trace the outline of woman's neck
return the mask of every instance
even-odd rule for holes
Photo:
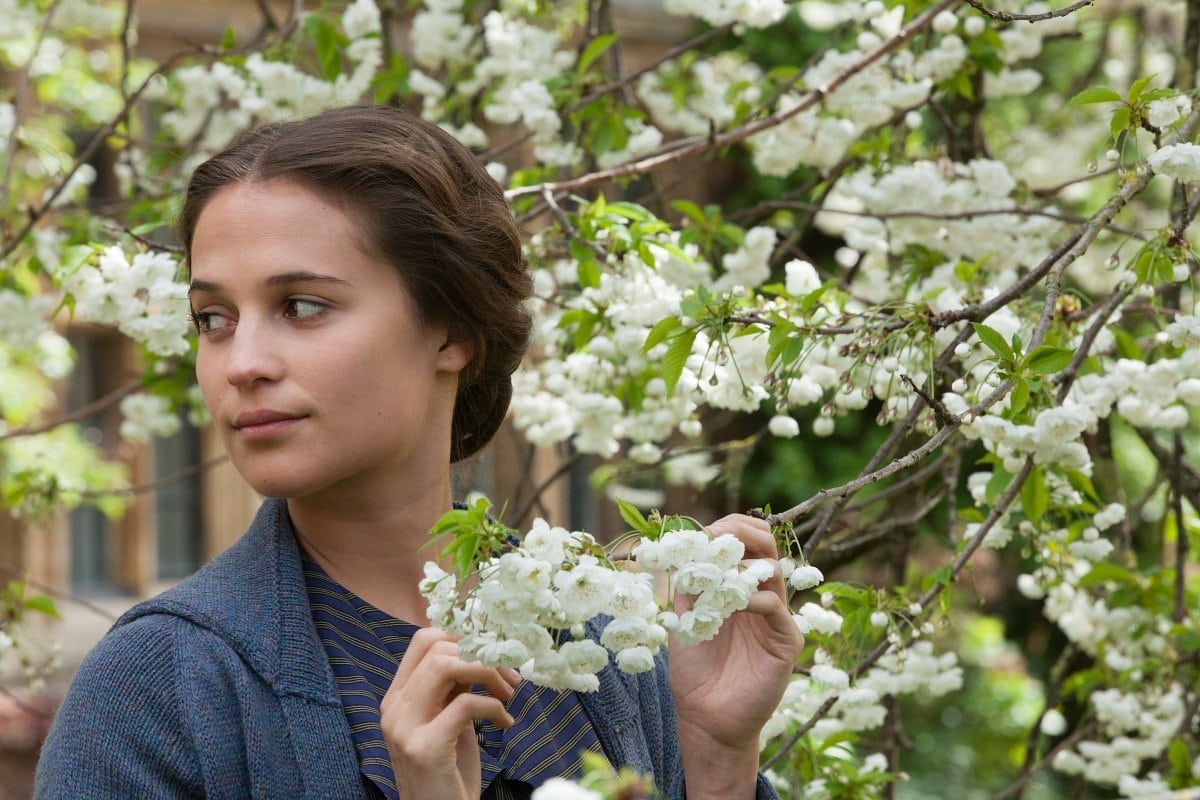
[[[328,573],[332,579],[364,600],[390,615],[421,626],[429,625],[426,614],[427,604],[418,591],[424,563],[436,559],[441,546],[431,542],[429,532],[435,522],[452,507],[449,476],[440,486],[423,487],[421,492],[394,493],[389,497],[376,497],[365,503],[359,499],[330,502],[329,498],[289,499],[288,508],[300,547]]]

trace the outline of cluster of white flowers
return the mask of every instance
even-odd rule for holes
[[[637,92],[656,122],[664,128],[695,136],[707,135],[712,129],[722,129],[732,121],[738,104],[753,104],[761,99],[760,85],[763,75],[759,67],[735,53],[723,52],[708,58],[697,59],[681,74],[676,74],[680,68],[672,64],[664,65],[642,76],[637,83]],[[687,92],[673,92],[671,87],[675,81],[686,81]]]
[[[1194,183],[1200,180],[1200,146],[1189,142],[1183,142],[1162,147],[1149,156],[1148,163],[1155,173],[1184,183]]]
[[[603,800],[602,795],[598,792],[583,787],[573,781],[558,777],[550,779],[534,790],[531,796],[531,800]]]
[[[650,243],[655,265],[647,265],[639,255],[609,256],[597,286],[578,289],[575,263],[562,261],[535,273],[535,296],[557,300],[539,307],[538,345],[545,357],[515,378],[513,408],[515,424],[537,445],[569,440],[577,450],[609,457],[619,452],[622,440],[632,441],[639,463],[653,463],[666,455],[658,445],[676,431],[691,439],[700,434],[699,409],[705,407],[751,413],[768,404],[776,411],[768,428],[774,436],[787,437],[800,433],[791,410],[823,404],[812,430],[823,437],[834,432],[833,415],[863,409],[874,398],[885,400],[885,417],[895,418],[907,412],[916,395],[900,380],[903,374],[919,384],[927,380],[928,341],[906,343],[892,336],[887,357],[863,359],[854,353],[855,335],[817,336],[805,342],[800,361],[772,364],[768,326],[747,320],[735,336],[715,335],[681,313],[684,302],[703,284],[711,296],[750,300],[760,317],[772,314],[807,325],[826,324],[854,305],[838,295],[804,306],[799,303],[822,285],[813,265],[797,258],[785,265],[787,297],[764,298],[750,292],[768,280],[777,234],[768,227],[755,227],[746,232],[742,246],[724,256],[719,273],[698,257],[686,261]],[[688,330],[692,345],[670,395],[661,377],[670,339],[643,352],[650,329],[669,316],[682,320],[679,335]],[[912,291],[931,292],[940,280],[940,301],[947,310],[965,303],[966,288],[949,263]],[[967,347],[961,357],[981,384],[994,368]],[[591,339],[582,346],[569,315],[594,315]],[[1010,334],[1021,324],[1009,310],[1001,309],[987,323]],[[936,334],[935,342],[945,344],[956,332],[948,328]],[[637,392],[614,392],[618,386],[637,386]],[[998,281],[1012,271],[1000,271]]]
[[[515,375],[512,409],[515,423],[532,443],[548,444],[569,439],[578,451],[612,457],[624,437],[639,445],[662,442],[676,429],[695,435],[699,433],[695,401],[683,390],[668,396],[662,378],[645,380],[647,371],[660,362],[666,348],[665,344],[642,353],[650,329],[663,318],[678,315],[685,290],[700,281],[696,271],[676,262],[665,249],[651,248],[661,260],[657,268],[648,267],[635,253],[617,260],[602,275],[598,286],[577,290],[574,263],[558,261],[553,269],[535,272],[535,294],[539,297],[569,297],[563,305],[546,304],[539,312],[538,344],[549,357]],[[602,323],[584,349],[576,350],[571,333],[560,324],[565,313],[590,312],[602,317]],[[636,407],[624,408],[613,394],[613,386],[632,383],[642,386],[644,397]]]
[[[814,663],[807,676],[798,676],[789,684],[779,705],[762,731],[759,742],[764,745],[793,726],[806,724],[822,705],[832,698],[837,699],[830,714],[817,721],[811,733],[818,741],[849,731],[860,732],[875,729],[882,725],[888,713],[882,699],[888,695],[910,695],[924,693],[937,698],[962,687],[963,674],[954,652],[936,654],[931,642],[919,638],[908,646],[893,649],[852,685],[848,673],[832,664],[827,650],[818,649],[814,655]]]
[[[664,9],[671,14],[696,16],[713,26],[720,26],[736,22],[751,28],[765,28],[781,20],[787,11],[787,3],[783,0],[665,0]]]
[[[0,289],[0,340],[15,348],[22,348],[34,345],[42,334],[50,330],[49,315],[54,309],[54,299],[49,295],[39,295],[31,296],[8,289]]]
[[[62,288],[74,298],[74,314],[83,321],[113,327],[144,345],[153,353],[164,356],[179,356],[188,352],[189,310],[186,285],[176,279],[179,264],[168,254],[154,251],[137,253],[131,261],[120,247],[115,245],[104,249],[94,265],[89,263],[62,277]]]
[[[1186,93],[1172,97],[1166,97],[1151,101],[1148,105],[1146,115],[1147,122],[1152,125],[1161,129],[1169,128],[1181,119],[1191,113],[1192,107],[1191,99]]]
[[[855,685],[874,690],[879,696],[909,694],[925,691],[935,698],[961,688],[963,680],[962,668],[958,664],[957,655],[952,651],[936,654],[932,642],[919,638],[906,647],[894,648],[881,657]]]
[[[1031,426],[1016,424],[996,414],[981,415],[963,428],[965,435],[982,441],[986,448],[1001,458],[1006,470],[1016,473],[1027,456],[1033,455],[1036,463],[1053,465],[1090,474],[1092,467],[1091,457],[1079,437],[1086,431],[1094,431],[1098,420],[1115,412],[1135,426],[1173,430],[1185,427],[1190,419],[1190,408],[1200,404],[1200,351],[1188,350],[1178,358],[1166,358],[1150,363],[1129,359],[1119,359],[1105,364],[1107,372],[1085,374],[1076,381],[1063,404],[1040,411]]]
[[[484,147],[488,141],[487,133],[471,122],[455,126],[449,119],[443,102],[451,91],[459,96],[486,95],[489,101],[483,106],[483,118],[498,125],[521,124],[532,134],[535,157],[545,165],[574,165],[582,156],[581,150],[561,138],[562,122],[545,78],[570,68],[576,57],[555,31],[498,10],[490,11],[482,20],[482,37],[477,23],[467,18],[461,0],[432,0],[415,15],[411,36],[415,61],[420,66],[409,74],[410,87],[423,98],[423,115],[440,124],[469,146]],[[642,126],[632,130],[628,151],[616,159],[657,146],[662,137],[655,130]]]
[[[41,21],[41,14],[36,5],[18,0],[0,0],[0,55],[11,65],[20,67],[27,63],[32,55]]]
[[[172,410],[170,401],[165,397],[144,393],[135,393],[122,399],[119,406],[123,418],[120,428],[120,435],[129,441],[146,442],[154,438],[174,435],[180,428],[181,424],[179,416]]]
[[[864,256],[860,284],[876,284],[871,298],[880,298],[881,288],[898,294],[892,283],[900,278],[887,270],[887,255],[902,253],[909,245],[921,245],[933,249],[952,259],[975,261],[988,257],[987,269],[997,285],[1010,285],[1013,269],[1039,260],[1059,228],[1051,219],[1003,213],[990,213],[962,219],[964,212],[977,211],[1004,212],[1017,206],[1011,195],[1018,186],[1006,163],[988,159],[976,159],[966,163],[944,164],[921,160],[877,175],[870,169],[860,170],[839,182],[815,222],[826,233],[841,237]],[[886,220],[872,214],[892,215]],[[938,297],[943,305],[952,301]],[[955,218],[938,219],[938,214]]]
[[[824,575],[817,567],[807,564],[799,563],[791,557],[785,557],[780,559],[783,579],[793,591],[803,591],[814,588],[824,582]]]
[[[1165,688],[1150,685],[1133,692],[1111,689],[1092,692],[1090,702],[1102,735],[1107,741],[1085,740],[1059,752],[1053,762],[1054,769],[1068,774],[1083,775],[1091,782],[1118,785],[1123,795],[1129,797],[1144,796],[1168,791],[1168,787],[1155,772],[1141,779],[1137,778],[1144,761],[1158,758],[1178,732],[1183,721],[1185,705],[1182,687],[1175,683]]]
[[[257,121],[275,121],[305,116],[330,107],[360,101],[383,62],[379,9],[375,0],[353,0],[342,14],[342,29],[351,42],[341,51],[352,70],[338,74],[332,81],[305,72],[287,61],[264,58],[261,53],[252,53],[239,67],[224,61],[184,67],[173,72],[167,84],[159,84],[151,96],[170,98],[170,110],[162,115],[161,122],[177,142],[189,145],[198,139],[197,159],[222,147],[238,133]]]
[[[666,531],[657,541],[645,538],[632,550],[635,561],[645,572],[614,567],[590,534],[552,527],[538,518],[519,546],[480,565],[474,589],[461,592],[456,577],[429,561],[421,589],[429,601],[429,618],[433,623],[462,636],[460,651],[464,658],[499,667],[520,668],[525,678],[540,685],[591,692],[599,688],[597,673],[609,664],[609,650],[619,670],[635,674],[653,669],[654,658],[670,633],[683,643],[696,643],[714,637],[725,619],[748,606],[750,595],[773,574],[773,567],[763,560],[742,561],[746,549],[740,540],[730,535],[711,537],[704,531],[684,530]],[[687,596],[687,608],[681,613],[660,609],[654,594],[654,572],[666,573],[674,593]],[[598,642],[586,637],[585,624],[597,617],[605,618]],[[572,636],[555,635],[568,630]]]
[[[63,425],[37,436],[22,436],[4,441],[4,458],[0,460],[0,483],[7,487],[23,486],[26,491],[20,502],[10,507],[13,514],[31,515],[78,506],[85,492],[111,492],[126,485],[123,467],[117,463],[105,461],[99,449],[82,437],[75,426]],[[0,357],[0,378],[8,379],[9,375]],[[118,500],[107,507],[113,510],[121,506]]]

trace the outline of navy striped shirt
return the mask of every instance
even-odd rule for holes
[[[301,559],[312,618],[331,665],[369,796],[398,800],[398,792],[380,725],[380,703],[418,626],[390,616],[333,581],[319,565],[302,553]],[[584,751],[603,752],[590,722],[575,693],[539,687],[522,680],[507,707],[515,725],[502,731],[486,720],[476,724],[482,767],[482,797],[491,800],[515,800],[529,797],[533,789],[552,777],[578,778],[581,774],[581,755]]]

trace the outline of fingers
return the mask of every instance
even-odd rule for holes
[[[804,638],[797,627],[787,604],[776,592],[769,590],[761,590],[752,594],[748,605],[745,611],[760,616],[768,626],[773,638],[786,643],[792,648],[791,657],[795,656],[804,645]]]
[[[520,675],[513,669],[488,667],[480,663],[463,661],[458,653],[457,639],[437,628],[425,628],[417,632],[412,639],[389,690],[388,694],[403,689],[414,694],[423,693],[428,697],[445,697],[459,687],[465,690],[472,686],[481,686],[492,696],[504,701],[510,699],[520,681]]]
[[[781,601],[786,599],[786,587],[781,568],[777,546],[769,523],[765,520],[741,514],[724,516],[707,527],[713,536],[726,535],[736,536],[745,545],[745,559],[758,559],[766,561],[775,567],[772,577],[761,583],[760,588],[774,592]]]
[[[721,518],[708,526],[709,531],[715,536],[727,534],[735,536],[746,546],[746,558],[777,558],[778,554],[774,538],[769,523],[765,520],[741,514],[733,514]]]
[[[514,670],[491,668],[477,662],[464,661],[458,654],[457,641],[442,630],[429,628],[415,634],[387,693],[381,703],[381,716],[386,722],[386,729],[397,739],[408,739],[419,729],[432,740],[448,743],[453,742],[464,724],[477,720],[489,720],[501,728],[508,728],[514,721],[503,706],[513,695],[521,677]],[[486,694],[476,694],[470,690],[481,686]]]
[[[477,662],[464,661],[459,655],[457,640],[439,629],[427,628],[416,633],[380,706],[380,724],[398,779],[405,777],[408,796],[444,798],[478,797],[479,757],[473,722],[486,719],[502,729],[512,726],[513,720],[503,704],[514,695],[520,677],[514,670],[491,668]],[[484,695],[472,690],[482,686]]]

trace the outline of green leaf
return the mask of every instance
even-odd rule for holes
[[[600,285],[601,271],[594,254],[589,249],[584,246],[592,256],[579,258],[578,257],[576,269],[578,282],[581,288],[595,288]]]
[[[164,223],[160,221],[155,221],[142,224],[131,229],[129,232],[136,236],[145,236],[155,231],[164,226]]]
[[[1181,737],[1176,737],[1171,742],[1168,748],[1168,760],[1174,772],[1182,776],[1186,776],[1191,774],[1191,760],[1189,754],[1188,747]]]
[[[654,267],[656,263],[656,259],[654,254],[646,240],[638,241],[637,251],[643,262],[648,266]]]
[[[324,79],[332,82],[340,73],[342,68],[341,47],[345,42],[344,38],[329,19],[314,14],[305,18],[304,27],[306,32],[312,40]]]
[[[663,379],[666,385],[668,397],[672,394],[688,358],[691,354],[693,344],[697,335],[697,329],[689,328],[680,331],[673,339],[663,359]]]
[[[1032,471],[1023,485],[1020,493],[1022,505],[1027,518],[1036,525],[1040,522],[1049,506],[1049,491],[1042,468],[1035,467]]]
[[[623,520],[629,525],[631,529],[646,535],[656,532],[653,525],[648,522],[637,507],[628,502],[617,498],[617,504],[619,513]]]
[[[982,323],[971,322],[972,326],[980,340],[1002,360],[1010,362],[1014,360],[1014,354],[1009,344],[998,331]]]
[[[698,205],[691,201],[682,199],[671,202],[671,207],[682,214],[701,224],[706,223],[706,218],[703,212]]]
[[[1123,106],[1114,110],[1110,122],[1110,133],[1114,140],[1131,127],[1131,112],[1128,106]]]
[[[1077,700],[1082,701],[1091,695],[1093,689],[1101,683],[1101,676],[1096,668],[1087,668],[1068,676],[1063,682],[1061,693],[1063,696],[1074,694]]]
[[[1092,565],[1088,573],[1080,578],[1077,584],[1081,587],[1089,587],[1111,582],[1136,588],[1140,588],[1140,584],[1137,578],[1127,569],[1112,562],[1100,561]]]
[[[948,586],[951,575],[951,565],[944,565],[926,576],[923,580],[922,585],[922,593],[929,590],[934,585]]]
[[[1140,346],[1137,341],[1136,337],[1128,331],[1118,326],[1109,325],[1108,328],[1109,332],[1113,334],[1116,345],[1118,355],[1123,358],[1138,360],[1142,359],[1144,355]]]
[[[393,97],[403,97],[409,92],[409,71],[407,63],[401,53],[393,53],[389,67],[377,73],[374,80],[375,91],[374,98],[377,105],[387,104]]]
[[[633,221],[642,222],[654,221],[654,215],[641,205],[626,201],[615,201],[608,204],[604,213],[610,214]]]
[[[45,595],[36,595],[30,597],[24,598],[23,603],[27,610],[35,611],[58,619],[60,616],[55,603],[52,597]]]
[[[678,317],[671,316],[660,320],[649,332],[642,350],[643,353],[647,353],[656,346],[666,340],[669,335],[675,330],[681,327],[681,323]]]
[[[1137,104],[1141,98],[1144,91],[1156,74],[1151,74],[1138,79],[1131,85],[1128,96],[1128,103],[1132,106]]]
[[[97,250],[90,245],[71,245],[62,249],[61,264],[55,272],[56,278],[63,279],[69,278],[85,265]],[[54,265],[43,265],[49,270],[54,270]]]
[[[225,29],[220,44],[221,49],[227,51],[234,49],[236,33],[234,27],[230,26]]]
[[[1155,100],[1164,99],[1177,96],[1178,93],[1174,90],[1169,88],[1159,88],[1142,93],[1140,99],[1142,103],[1148,103]]]
[[[1100,504],[1100,498],[1090,478],[1083,473],[1077,470],[1066,471],[1066,476],[1072,487],[1084,494],[1096,504]]]
[[[606,34],[595,37],[587,44],[580,56],[576,68],[578,74],[584,74],[594,62],[616,42],[617,38],[615,34]]]
[[[1011,483],[1014,476],[999,466],[996,466],[991,477],[988,481],[985,487],[985,500],[990,505],[994,505]]]
[[[1071,98],[1067,107],[1106,102],[1120,102],[1124,99],[1115,91],[1106,87],[1091,87],[1081,91]]]
[[[1030,353],[1025,361],[1025,365],[1033,372],[1039,374],[1049,374],[1058,372],[1067,367],[1074,356],[1074,351],[1069,348],[1056,347],[1047,345],[1042,345]]]
[[[1023,378],[1016,378],[1013,383],[1013,387],[1010,398],[1010,409],[1014,415],[1018,414],[1027,406],[1030,395],[1030,389],[1029,382]]]

